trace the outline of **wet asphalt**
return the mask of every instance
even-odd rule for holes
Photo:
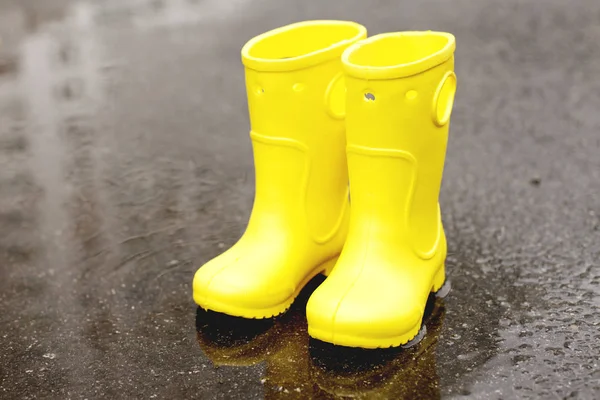
[[[227,399],[272,398],[462,398],[485,399],[600,398],[600,7],[596,0],[496,0],[348,1],[206,0],[134,1],[0,0],[0,399],[175,398]],[[454,288],[447,299],[429,306],[426,338],[412,350],[344,351],[308,339],[303,306],[320,278],[312,282],[288,313],[275,320],[247,322],[198,310],[191,298],[191,279],[196,268],[231,245],[242,234],[253,199],[253,169],[240,48],[252,36],[294,21],[325,18],[357,20],[371,32],[432,29],[453,32],[457,39],[456,64],[459,86],[452,122],[441,202],[449,249],[448,267]]]

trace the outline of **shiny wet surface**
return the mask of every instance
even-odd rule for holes
[[[320,2],[139,0],[93,2],[0,0],[0,319],[0,398],[427,398],[467,396],[471,398],[594,398],[599,396],[600,282],[600,87],[599,2],[525,1]],[[268,29],[307,18],[353,19],[365,24],[372,34],[386,31],[431,28],[453,32],[457,38],[458,95],[451,130],[441,203],[449,245],[448,269],[454,286],[450,296],[431,310],[426,338],[414,349],[367,352],[338,349],[308,339],[303,306],[319,278],[312,282],[288,314],[271,321],[243,321],[199,311],[191,299],[191,279],[196,268],[231,245],[242,233],[253,200],[253,174],[240,48],[247,39]]]
[[[216,366],[247,366],[264,363],[265,398],[288,395],[298,398],[320,398],[353,397],[378,398],[440,398],[439,376],[436,371],[435,350],[445,313],[443,302],[430,300],[426,314],[426,324],[429,334],[416,346],[406,349],[390,349],[366,350],[333,346],[307,337],[304,309],[309,295],[323,279],[318,277],[306,288],[287,314],[273,320],[262,320],[246,321],[198,309],[196,320],[200,347]]]

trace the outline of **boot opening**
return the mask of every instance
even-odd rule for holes
[[[366,29],[362,26],[353,22],[339,21],[309,21],[282,27],[258,36],[247,43],[242,50],[242,57],[245,65],[260,70],[291,70],[310,66],[339,57],[345,48],[356,41],[366,37]],[[277,65],[281,67],[273,67]]]
[[[378,74],[382,78],[400,77],[412,75],[441,64],[452,56],[455,46],[454,36],[446,33],[426,31],[424,32],[406,32],[377,35],[353,45],[344,54],[343,59],[346,69],[353,75],[363,75],[376,78]]]

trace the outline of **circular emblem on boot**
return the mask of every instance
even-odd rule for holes
[[[457,83],[456,76],[453,71],[448,71],[442,79],[436,90],[433,101],[432,117],[435,124],[439,127],[446,125],[449,122],[453,106]]]

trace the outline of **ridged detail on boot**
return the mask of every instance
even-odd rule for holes
[[[324,234],[319,235],[317,226],[315,228],[315,222],[311,222],[308,201],[309,192],[308,187],[308,183],[311,178],[312,168],[311,158],[311,153],[306,145],[295,139],[279,137],[274,137],[251,131],[250,134],[252,140],[266,145],[286,147],[295,149],[303,153],[305,158],[305,170],[300,185],[300,190],[304,195],[304,213],[306,216],[306,222],[308,231],[315,243],[320,244],[326,243],[332,239],[339,232],[349,205],[348,200],[349,188],[340,199],[340,210],[336,220],[331,227],[326,229]]]
[[[392,149],[374,148],[352,144],[347,146],[347,152],[370,157],[382,157],[402,159],[406,160],[411,164],[412,174],[409,186],[407,188],[407,200],[405,208],[406,226],[410,232],[411,229],[410,222],[411,209],[414,199],[414,194],[416,186],[416,178],[418,175],[418,163],[416,158],[409,152],[401,150]],[[415,253],[422,259],[427,260],[434,257],[439,247],[440,243],[442,228],[438,223],[436,238],[429,249],[420,249],[411,234],[408,239],[411,243],[411,247]],[[441,215],[438,204],[438,220],[441,220]]]
[[[273,145],[277,146],[288,147],[296,149],[304,153],[308,153],[308,147],[304,144],[297,140],[283,137],[275,137],[262,134],[254,131],[250,131],[251,139],[265,144]],[[306,179],[304,179],[304,187],[306,183]]]
[[[312,228],[310,220],[307,219],[312,238],[316,244],[325,244],[331,240],[339,233],[349,207],[348,197],[349,195],[349,191],[348,189],[340,201],[341,203],[341,210],[338,217],[336,221],[329,231],[319,236],[319,235],[315,233],[316,229]],[[309,213],[307,211],[307,218]],[[306,208],[306,202],[305,205]]]

